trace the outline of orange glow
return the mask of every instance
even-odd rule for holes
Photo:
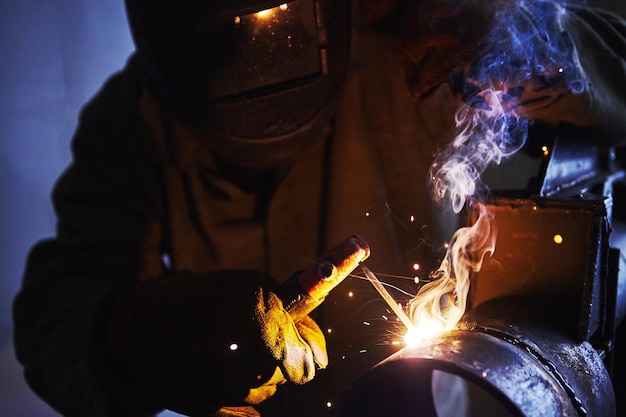
[[[285,11],[289,8],[287,4],[281,4],[280,6],[268,9],[262,10],[254,14],[259,20],[266,20],[272,18],[279,10],[281,11]]]
[[[407,346],[412,346],[429,337],[444,330],[444,324],[436,320],[426,319],[421,320],[418,327],[410,328],[406,333],[404,337],[404,341]]]
[[[545,144],[541,149],[544,156],[548,156],[549,154],[549,150],[547,146]]]
[[[406,326],[409,330],[405,336],[405,344],[411,345],[444,330],[451,330],[461,318],[465,311],[470,282],[471,271],[480,271],[484,257],[493,252],[495,248],[496,230],[493,220],[493,213],[484,205],[478,203],[479,215],[474,225],[457,229],[449,245],[448,251],[439,268],[433,275],[438,278],[421,287],[417,295],[408,302],[408,316],[414,327]]]
[[[555,234],[553,237],[553,241],[557,244],[562,244],[564,240],[562,235],[558,234]]]
[[[272,9],[266,9],[258,12],[254,15],[259,19],[267,19],[273,16],[274,12],[274,11],[273,7]]]

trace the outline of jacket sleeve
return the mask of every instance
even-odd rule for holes
[[[480,103],[486,90],[501,89],[504,94],[503,106],[514,109],[519,116],[553,125],[573,126],[588,129],[603,144],[613,145],[622,142],[626,136],[626,124],[622,115],[626,102],[626,22],[617,15],[604,10],[561,0],[498,0],[493,2],[456,0],[445,2],[437,0],[407,1],[361,0],[364,17],[372,29],[391,50],[405,74],[409,91],[416,97],[425,97],[439,85],[449,83],[455,95],[466,101]],[[581,77],[570,85],[570,74]]]
[[[56,237],[40,242],[33,247],[27,260],[22,286],[13,304],[14,338],[17,358],[24,366],[25,378],[33,390],[64,416],[142,416],[154,413],[160,409],[137,388],[104,350],[104,329],[113,294],[121,287],[135,280],[149,258],[159,259],[158,239],[148,240],[158,215],[153,183],[148,178],[153,167],[146,168],[149,158],[140,155],[141,144],[132,137],[142,85],[128,68],[108,81],[95,99],[83,109],[78,130],[73,139],[73,162],[58,181],[53,192],[53,202],[58,221]]]
[[[565,25],[577,49],[581,65],[588,79],[588,89],[584,96],[588,101],[586,109],[587,117],[576,113],[568,122],[573,125],[581,125],[575,118],[581,117],[583,126],[598,127],[601,136],[598,140],[602,143],[624,145],[626,138],[626,120],[623,115],[626,108],[626,52],[626,20],[615,14],[605,10],[579,5],[571,5],[568,10],[568,18]]]

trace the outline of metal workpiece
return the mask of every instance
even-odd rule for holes
[[[468,308],[461,322],[452,330],[432,335],[393,354],[357,378],[345,392],[337,407],[336,417],[358,416],[437,417],[461,416],[572,417],[612,417],[616,415],[616,391],[623,391],[623,385],[615,385],[615,374],[624,371],[613,366],[626,352],[616,341],[615,330],[626,317],[625,221],[623,204],[625,171],[617,162],[611,148],[597,147],[592,140],[554,135],[530,137],[525,147],[505,165],[482,177],[491,190],[484,204],[493,216],[497,237],[495,252],[484,259],[481,270],[472,272],[470,289],[467,298]],[[467,206],[465,213],[465,225],[473,225],[481,212],[475,207]]]
[[[610,417],[615,415],[615,400],[610,378],[600,357],[590,343],[578,341],[561,330],[563,326],[556,313],[554,321],[531,305],[518,304],[516,300],[504,299],[483,305],[479,310],[470,313],[471,318],[461,323],[457,329],[439,334],[398,351],[358,378],[346,391],[337,408],[337,417],[358,415],[363,417],[386,416],[509,416],[539,417],[568,416],[576,417],[589,416]]]
[[[605,356],[612,354],[615,327],[623,320],[626,311],[624,253],[626,246],[624,222],[624,180],[626,173],[620,165],[612,148],[597,146],[594,139],[560,135],[548,130],[538,129],[533,132],[524,148],[514,156],[502,172],[495,170],[486,178],[493,192],[486,203],[493,212],[498,233],[496,249],[493,255],[473,277],[468,303],[474,308],[489,300],[511,296],[543,297],[559,299],[564,309],[569,310],[567,327],[579,341],[588,341]],[[522,177],[511,184],[509,178]]]

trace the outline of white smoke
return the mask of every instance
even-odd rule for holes
[[[500,23],[493,30],[485,48],[486,54],[457,78],[457,85],[452,88],[465,100],[455,114],[456,127],[454,139],[437,157],[430,169],[430,181],[433,198],[437,201],[449,204],[456,214],[467,206],[469,198],[479,215],[474,225],[457,230],[449,244],[449,248],[439,268],[431,273],[432,281],[424,285],[408,305],[408,314],[418,330],[422,327],[429,332],[452,329],[461,318],[465,311],[472,273],[479,271],[485,256],[495,251],[496,229],[493,214],[484,203],[486,188],[481,182],[481,175],[488,166],[501,163],[522,148],[526,141],[530,120],[518,116],[516,109],[523,108],[525,101],[538,96],[532,92],[559,86],[561,92],[581,94],[584,76],[572,43],[563,29],[562,20],[567,12],[563,2],[527,0],[518,2],[500,12],[496,19]]]

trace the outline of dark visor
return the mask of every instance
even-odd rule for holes
[[[233,59],[223,65],[211,87],[211,95],[213,99],[225,99],[237,95],[265,91],[270,87],[279,88],[322,73],[322,55],[324,51],[321,46],[318,31],[318,23],[314,0],[294,0],[272,8],[238,16],[232,16],[232,33],[237,40]]]

